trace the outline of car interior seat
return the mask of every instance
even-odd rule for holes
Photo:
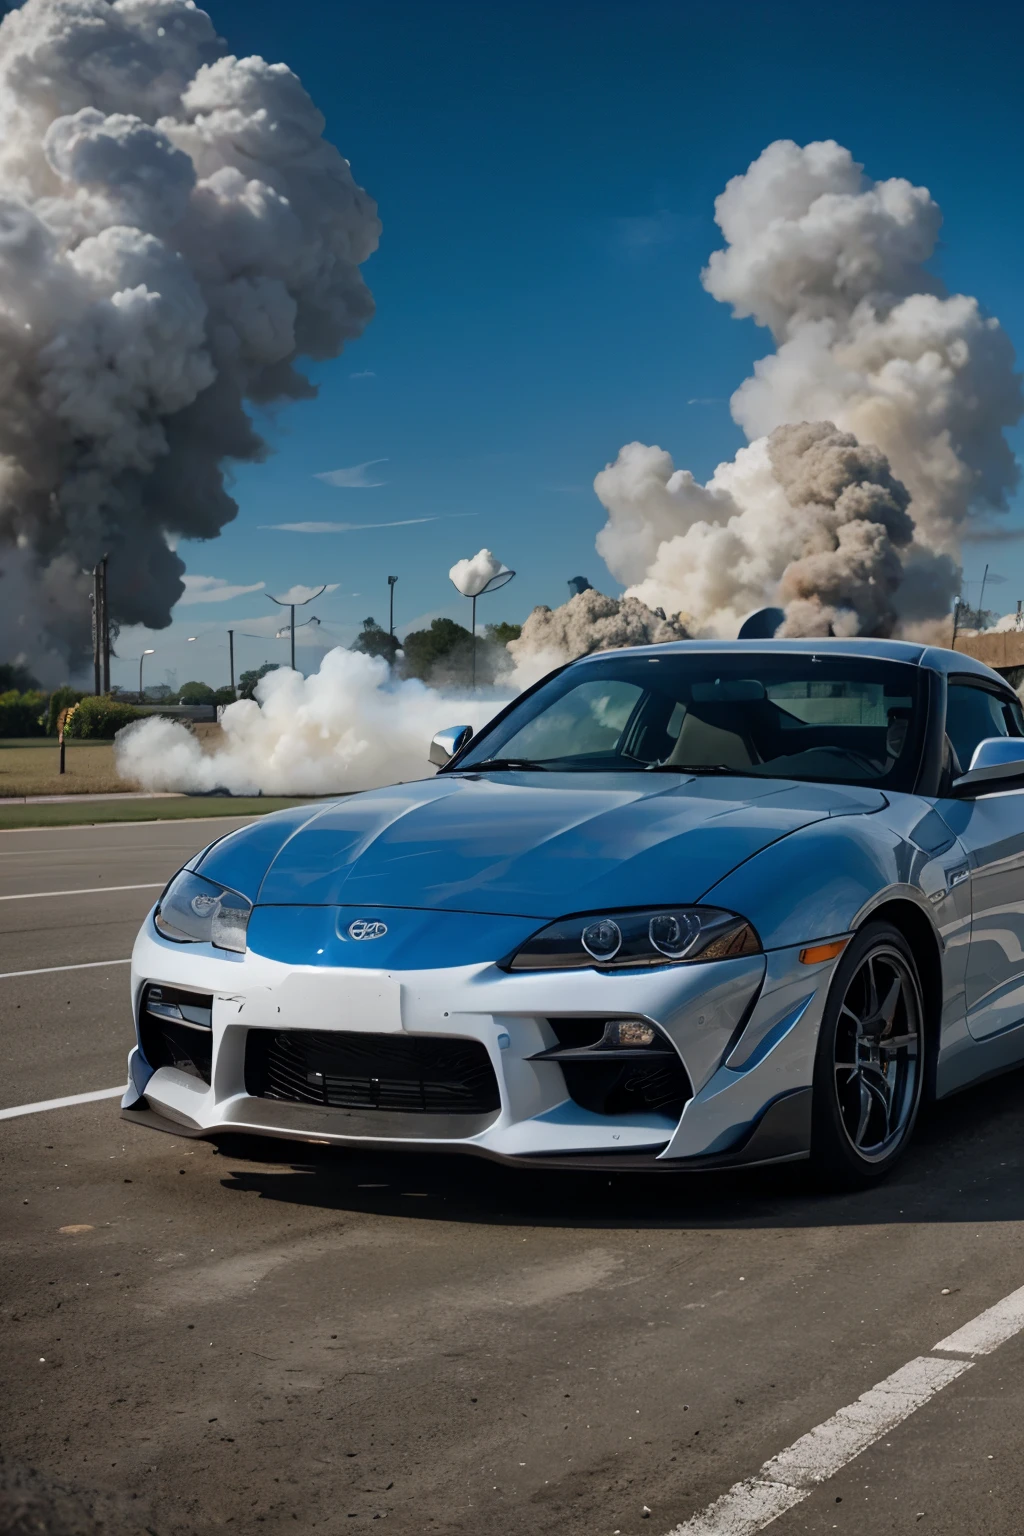
[[[717,683],[695,684],[676,741],[670,754],[664,761],[666,766],[690,764],[710,767],[720,765],[736,770],[749,769],[761,760],[749,731],[745,728],[744,715],[753,713],[765,700],[764,686],[753,680],[731,680]]]

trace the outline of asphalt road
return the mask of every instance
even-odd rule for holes
[[[665,1536],[843,1407],[1024,1283],[1023,1079],[1015,1074],[932,1111],[900,1173],[879,1191],[840,1198],[813,1193],[800,1171],[648,1181],[513,1171],[467,1159],[360,1155],[256,1141],[218,1148],[129,1127],[112,1099],[0,1120],[0,1467],[0,1531],[156,1533],[355,1531],[383,1519],[394,1532],[564,1536]],[[126,965],[52,971],[127,958],[138,922],[156,894],[155,887],[225,822],[0,832],[0,898],[0,929],[0,1109],[116,1085],[131,1041]],[[1018,1533],[1024,1525],[1024,1331],[1016,1332],[769,1525],[774,1533]],[[754,1529],[728,1509],[699,1528],[723,1536]]]

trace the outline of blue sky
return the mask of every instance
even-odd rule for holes
[[[190,574],[260,591],[179,606],[170,631],[124,634],[114,680],[131,686],[141,645],[153,646],[146,679],[227,681],[226,627],[236,626],[238,666],[286,658],[286,642],[242,636],[273,609],[264,592],[328,581],[337,589],[311,605],[332,638],[350,639],[365,613],[387,622],[387,574],[397,574],[396,621],[401,627],[440,611],[468,619],[446,576],[452,562],[486,544],[519,573],[513,585],[480,605],[479,619],[522,619],[534,604],[563,602],[568,577],[583,573],[605,591],[618,591],[593,548],[604,515],[590,487],[595,473],[631,438],[659,444],[703,480],[743,441],[728,412],[728,397],[771,341],[703,293],[698,273],[718,241],[713,197],[774,138],[838,138],[875,178],[899,175],[928,186],[945,213],[938,269],[951,289],[975,294],[1021,349],[1024,337],[1022,169],[1024,9],[995,3],[862,3],[852,11],[809,2],[696,5],[683,0],[492,0],[488,5],[418,1],[216,0],[208,9],[234,52],[285,61],[301,76],[358,179],[378,201],[384,228],[380,249],[364,269],[379,310],[362,338],[314,374],[321,393],[261,423],[276,452],[265,465],[244,467],[234,485],[240,516],[216,542],[180,546]],[[977,579],[986,559],[1008,579],[997,595],[1006,608],[1024,591],[1024,539],[966,549],[966,577]],[[265,524],[302,521],[372,524],[335,535],[266,531]],[[332,485],[315,474],[370,463],[371,489]],[[1007,527],[1024,524],[1019,500]]]

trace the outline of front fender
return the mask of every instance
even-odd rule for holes
[[[941,949],[964,929],[965,940],[969,929],[969,910],[961,910],[961,895],[955,877],[963,862],[963,851],[951,833],[937,839],[927,815],[903,832],[876,817],[838,818],[801,829],[758,853],[707,890],[700,900],[742,914],[754,924],[766,950],[807,943],[815,938],[852,932],[885,900],[908,899],[922,910],[935,930]]]

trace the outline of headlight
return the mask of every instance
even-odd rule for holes
[[[160,900],[155,916],[156,927],[164,936],[176,942],[208,942],[217,947],[242,953],[246,951],[246,931],[253,904],[238,893],[183,869],[169,884]]]
[[[710,961],[760,953],[761,943],[751,924],[735,914],[709,907],[677,907],[565,918],[537,932],[503,964],[511,971],[586,968],[608,970]]]

